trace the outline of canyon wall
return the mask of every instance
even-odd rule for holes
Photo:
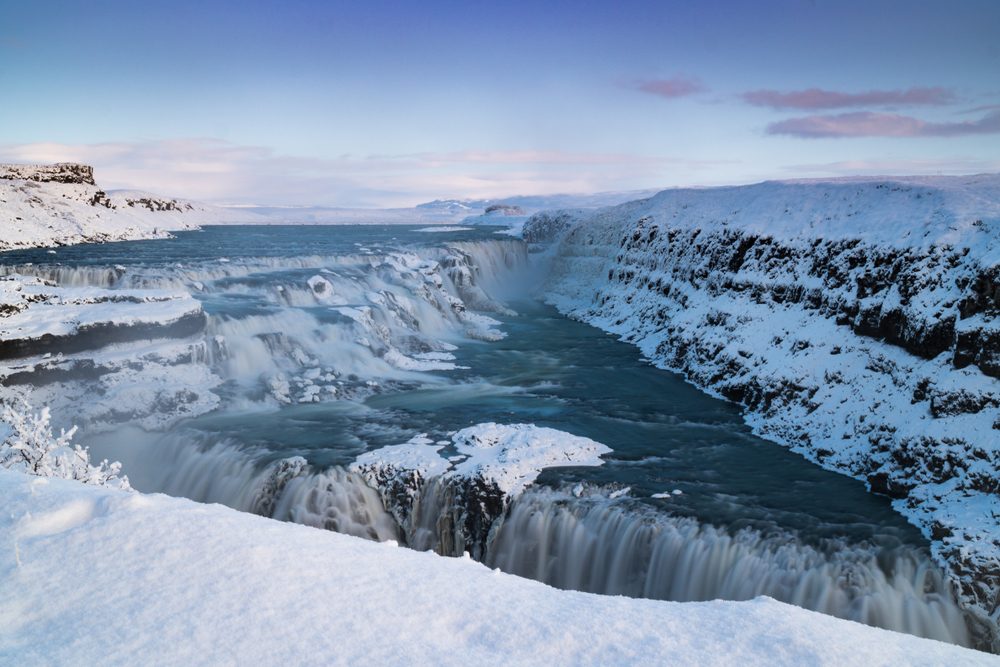
[[[594,212],[553,212],[536,215],[524,228],[526,241],[550,244],[551,266],[545,297],[564,312],[633,342],[658,366],[683,373],[694,384],[745,406],[748,423],[761,435],[788,446],[821,465],[864,480],[873,491],[895,497],[895,506],[930,537],[935,556],[950,568],[968,605],[982,615],[996,617],[1000,585],[1000,312],[1000,176],[951,177],[767,183],[741,187],[665,191],[654,197]]]

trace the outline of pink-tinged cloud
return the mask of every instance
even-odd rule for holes
[[[638,90],[659,96],[669,98],[680,98],[708,90],[698,79],[690,79],[682,77],[676,77],[668,79],[663,79],[647,80],[639,82],[636,86]]]
[[[782,109],[819,110],[867,106],[884,107],[928,105],[943,105],[954,101],[955,95],[951,90],[941,87],[913,87],[905,90],[876,90],[854,93],[832,91],[815,88],[798,91],[782,92],[774,90],[759,90],[746,92],[741,97],[751,105]]]
[[[805,138],[891,137],[945,137],[1000,133],[1000,111],[991,112],[976,120],[952,122],[929,122],[916,118],[897,114],[869,112],[865,111],[831,115],[816,115],[789,119],[769,124],[765,132],[772,135],[787,135]]]

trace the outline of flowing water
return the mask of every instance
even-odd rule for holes
[[[965,645],[976,644],[984,629],[965,616],[919,532],[892,511],[887,499],[868,494],[861,483],[821,469],[776,444],[752,436],[734,405],[706,396],[675,375],[651,367],[632,347],[559,314],[530,295],[538,280],[523,245],[486,228],[430,235],[408,226],[232,227],[178,234],[175,240],[122,243],[3,254],[0,271],[35,274],[66,285],[185,289],[200,299],[209,318],[200,356],[187,363],[207,365],[222,383],[189,388],[219,396],[219,408],[151,433],[121,422],[85,421],[83,435],[95,454],[121,460],[134,486],[375,539],[399,539],[416,548],[458,556],[464,546],[444,537],[442,522],[456,500],[432,482],[424,487],[410,527],[401,526],[383,506],[379,493],[345,468],[360,454],[425,433],[434,441],[476,422],[533,423],[596,439],[613,449],[603,466],[548,469],[496,524],[478,555],[488,565],[564,588],[674,600],[748,599],[761,594],[844,618]]]

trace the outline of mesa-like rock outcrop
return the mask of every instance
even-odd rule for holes
[[[24,180],[43,183],[54,183],[88,185],[95,185],[92,166],[76,163],[58,163],[49,165],[0,164],[0,180]]]

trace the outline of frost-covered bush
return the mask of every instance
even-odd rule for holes
[[[109,463],[106,459],[96,466],[91,464],[87,448],[70,443],[77,429],[75,425],[67,431],[61,429],[58,437],[54,434],[50,421],[50,412],[47,406],[36,412],[25,401],[17,405],[4,404],[0,416],[0,466],[34,475],[77,480],[89,484],[131,490],[127,477],[120,475],[121,464],[117,462]]]

